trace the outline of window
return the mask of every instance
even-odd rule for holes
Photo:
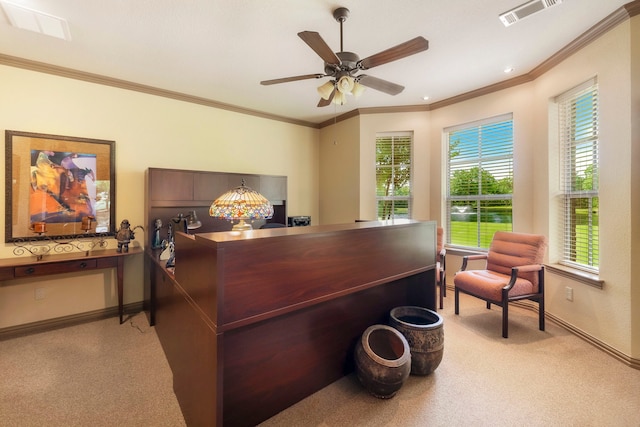
[[[405,218],[411,218],[411,199],[412,133],[385,133],[376,135],[376,190],[377,216],[378,220]]]
[[[562,264],[597,272],[599,263],[599,223],[598,172],[599,143],[598,138],[598,96],[597,81],[593,79],[559,96],[556,100],[558,104],[561,158],[561,187],[560,191],[562,199],[561,223],[563,227],[562,244]]]
[[[445,141],[447,145],[446,192],[446,203],[447,243],[456,246],[475,248],[488,248],[496,230],[512,231],[513,155],[513,121],[511,113],[497,117],[445,129]]]

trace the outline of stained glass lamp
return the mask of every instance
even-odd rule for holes
[[[274,213],[273,205],[262,195],[258,192],[246,186],[243,179],[241,185],[224,193],[211,204],[209,211],[210,216],[216,218],[224,219],[232,221],[240,221],[232,227],[232,230],[252,230],[251,223],[245,223],[245,220],[253,220],[270,219]]]

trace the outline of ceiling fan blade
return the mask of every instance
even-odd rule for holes
[[[340,60],[337,56],[317,32],[308,31],[298,32],[298,36],[314,50],[326,63],[333,64],[341,64]]]
[[[404,90],[404,86],[399,85],[382,79],[366,75],[360,75],[357,79],[358,82],[364,86],[386,93],[392,95],[396,95],[400,93]]]
[[[318,79],[326,76],[323,74],[308,74],[306,75],[302,75],[276,79],[261,81],[260,84],[265,85],[269,85],[282,83],[301,80],[312,79]]]
[[[429,43],[425,38],[420,36],[413,39],[373,55],[358,61],[357,68],[364,70],[403,58],[420,52],[428,49]]]
[[[336,89],[334,88],[330,95],[326,100],[323,98],[321,98],[317,106],[320,107],[324,107],[330,105],[334,97]]]

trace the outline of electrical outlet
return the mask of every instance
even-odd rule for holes
[[[566,300],[571,301],[573,301],[573,289],[570,287],[565,287],[565,294]]]
[[[36,288],[35,291],[35,300],[41,300],[45,298],[45,289],[43,288]]]

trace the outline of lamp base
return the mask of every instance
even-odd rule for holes
[[[239,223],[234,225],[232,228],[233,231],[245,231],[252,230],[252,225],[249,223],[245,223],[244,219],[241,219]]]

